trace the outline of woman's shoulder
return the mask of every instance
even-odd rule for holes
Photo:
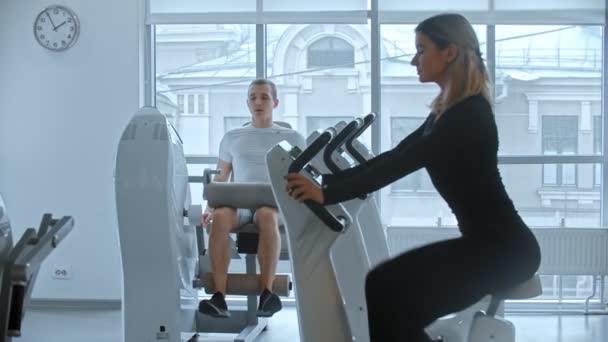
[[[455,104],[444,113],[445,121],[444,123],[449,126],[459,126],[478,127],[476,126],[489,127],[494,121],[494,116],[492,107],[489,101],[483,95],[479,94],[467,97]]]
[[[492,109],[492,105],[486,97],[481,94],[475,94],[477,95],[472,95],[465,98],[456,104],[454,107],[458,107],[471,108],[471,107],[489,110],[491,113]]]
[[[460,118],[468,117],[472,118],[489,117],[487,116],[493,117],[493,110],[492,106],[486,97],[480,94],[468,96],[452,106],[452,107],[448,109],[449,112],[453,112]]]

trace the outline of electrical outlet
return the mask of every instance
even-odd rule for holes
[[[67,265],[55,265],[52,269],[52,277],[56,279],[61,279],[65,280],[66,279],[70,279],[72,276],[72,270],[71,266]]]

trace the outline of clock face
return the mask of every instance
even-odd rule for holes
[[[79,33],[79,23],[75,14],[67,7],[56,5],[45,8],[37,17],[34,24],[34,34],[39,44],[48,49],[54,51],[60,51],[65,50],[72,46],[76,41]]]

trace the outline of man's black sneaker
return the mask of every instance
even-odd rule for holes
[[[281,299],[275,294],[271,292],[266,288],[260,296],[259,305],[257,315],[259,317],[270,317],[282,309]]]
[[[210,299],[206,300],[201,300],[199,304],[198,311],[203,314],[219,318],[226,318],[230,317],[230,312],[228,311],[226,302],[224,296],[221,292],[216,292]]]

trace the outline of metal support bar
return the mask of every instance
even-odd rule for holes
[[[588,297],[586,298],[585,303],[585,315],[588,315],[589,313],[589,303],[592,298],[595,297],[597,288],[597,276],[593,276],[592,290],[592,294]]]

